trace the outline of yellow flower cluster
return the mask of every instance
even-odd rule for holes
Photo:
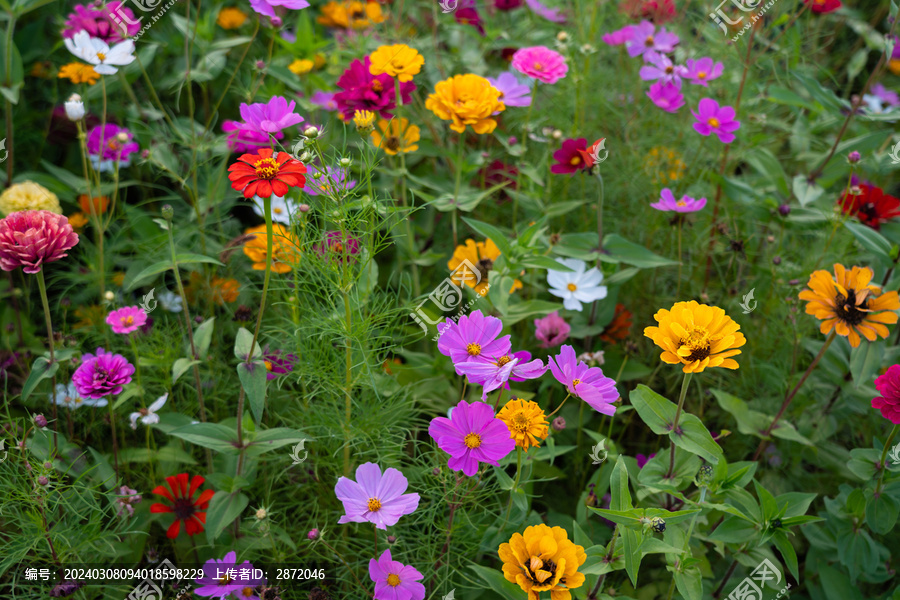
[[[41,185],[30,181],[26,181],[21,183],[13,184],[0,195],[0,211],[5,216],[15,212],[30,210],[46,210],[58,214],[62,214],[62,210],[57,196]]]
[[[424,64],[424,57],[416,50],[404,44],[382,46],[370,55],[370,73],[375,76],[385,73],[396,78],[401,82],[407,82],[412,81],[414,75],[418,74]]]
[[[298,246],[298,240],[292,234],[290,230],[277,223],[273,225],[273,246],[272,271],[276,273],[288,273],[299,260],[300,252]],[[243,247],[243,253],[253,261],[252,269],[257,270],[265,270],[267,253],[266,232],[266,225],[260,225],[246,230],[244,235],[254,235],[253,239],[246,242]]]
[[[322,7],[321,14],[317,19],[319,23],[327,27],[347,29],[362,29],[383,22],[386,18],[381,9],[381,5],[376,1],[369,1],[365,2],[356,0],[332,1]]]
[[[497,125],[497,121],[491,117],[495,113],[505,110],[505,105],[500,100],[500,91],[493,87],[487,79],[474,74],[456,75],[449,79],[436,83],[435,92],[428,97],[425,106],[443,120],[452,120],[451,129],[462,134],[470,124],[477,134],[492,133]]]

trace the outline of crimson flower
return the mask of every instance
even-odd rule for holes
[[[260,148],[257,154],[244,154],[239,157],[238,161],[229,167],[229,179],[232,183],[233,190],[242,191],[244,197],[249,199],[256,195],[262,198],[269,198],[273,193],[277,196],[285,196],[288,192],[290,187],[305,187],[306,179],[304,175],[308,169],[298,160],[292,158],[290,154],[283,152],[274,153],[272,149],[266,148]]]
[[[151,492],[164,497],[172,504],[154,503],[150,509],[151,513],[174,513],[175,520],[167,531],[167,537],[173,539],[177,537],[180,531],[181,523],[184,520],[186,533],[190,536],[203,532],[205,528],[206,516],[205,510],[214,494],[213,490],[209,489],[202,492],[196,501],[193,497],[195,493],[204,482],[205,478],[199,475],[195,475],[188,484],[188,474],[184,473],[166,478],[167,486],[159,485]]]
[[[840,8],[842,4],[840,0],[803,0],[811,8],[812,12],[819,14],[824,14],[832,12]]]
[[[572,174],[583,169],[587,168],[588,165],[583,157],[582,153],[587,151],[587,140],[584,138],[570,139],[563,140],[562,147],[553,153],[553,159],[557,162],[551,166],[551,172],[555,174]]]
[[[874,229],[879,230],[881,224],[893,218],[900,216],[900,199],[884,193],[881,188],[864,183],[858,185],[860,193],[855,195],[846,190],[838,202],[843,213],[856,216],[862,223]]]

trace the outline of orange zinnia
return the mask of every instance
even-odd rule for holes
[[[304,187],[306,182],[304,174],[308,171],[305,165],[284,151],[274,154],[272,149],[266,148],[261,148],[258,154],[245,154],[239,157],[238,161],[229,167],[229,179],[232,183],[233,190],[242,191],[244,198],[251,198],[256,195],[262,198],[269,198],[273,193],[278,196],[285,196],[291,187]]]

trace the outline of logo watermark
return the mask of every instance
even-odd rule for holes
[[[150,313],[156,308],[158,303],[154,298],[155,288],[152,288],[148,294],[144,295],[140,304],[139,305],[142,310],[146,313]]]
[[[308,456],[308,451],[305,450],[304,445],[307,440],[304,438],[298,443],[294,446],[290,455],[292,459],[292,465],[300,464],[306,460]],[[300,456],[300,452],[304,452],[302,458]]]
[[[117,5],[115,10],[111,10],[107,6],[107,14],[116,26],[122,33],[125,38],[129,37],[128,34],[129,25],[141,25],[143,21],[143,17],[134,19],[124,12],[124,2]],[[131,39],[136,40],[140,38],[170,8],[179,0],[170,0],[154,15],[150,16],[151,21],[145,26],[140,29]],[[162,0],[130,0],[141,12],[149,12],[154,10],[161,5]]]
[[[163,592],[160,586],[165,584],[157,585],[156,580],[162,580],[164,583],[169,573],[178,571],[175,566],[169,559],[164,559],[159,566],[149,570],[148,576],[133,589],[126,598],[126,600],[162,600],[163,596]],[[149,575],[154,575],[156,579],[151,579]]]
[[[453,588],[449,593],[442,597],[442,600],[455,600],[455,588]]]
[[[897,443],[891,450],[888,456],[891,460],[893,465],[900,465],[900,443]],[[0,440],[0,449],[1,451],[3,446],[3,442],[4,441]],[[0,462],[2,462],[1,458]]]
[[[730,2],[735,7],[742,12],[749,13],[758,8],[758,12],[750,16],[750,22],[743,25],[742,29],[738,33],[732,37],[732,42],[736,42],[739,37],[747,30],[751,28],[778,0],[770,0],[764,5],[760,7],[761,0],[723,0],[716,8],[714,12],[709,13],[710,18],[722,29],[723,33],[727,36],[729,32],[728,26],[736,26],[741,24],[745,15],[740,15],[736,20],[732,20],[724,11],[722,7]]]
[[[590,155],[592,159],[594,164],[603,163],[608,157],[608,150],[605,149],[605,138],[601,138],[595,145]],[[603,153],[602,159],[600,156],[600,153],[601,149]]]
[[[783,576],[779,569],[768,560],[764,559],[751,573],[749,577],[746,578],[728,595],[727,600],[762,600],[763,596],[762,589],[768,581],[773,580],[775,585],[780,584]],[[786,587],[782,588],[774,598],[778,599],[787,597],[787,592],[791,588],[791,584],[787,583]]]
[[[900,141],[892,147],[892,151],[889,155],[891,158],[892,164],[900,164]],[[2,143],[0,143],[0,149],[4,148],[3,147]]]
[[[749,293],[743,296],[743,300],[739,304],[742,309],[744,314],[748,314],[753,311],[757,307],[757,303],[754,299],[755,288],[752,288]]]
[[[3,151],[2,157],[0,157],[0,163],[3,163],[8,157],[8,152],[5,147],[6,141],[7,138],[3,138],[0,142],[0,151]],[[897,145],[900,146],[900,144]]]
[[[465,283],[474,279],[473,288],[481,282],[483,275],[481,271],[467,259],[463,259],[460,265],[446,278],[438,286],[435,290],[419,303],[414,312],[409,315],[420,327],[427,334],[427,323],[435,327],[445,319],[441,316],[434,320],[430,319],[422,307],[429,299],[435,304],[440,314],[460,306],[463,296],[462,288]],[[479,294],[463,306],[451,319],[457,321],[473,304],[486,295],[489,289],[489,284],[485,285],[484,294]],[[432,341],[437,341],[441,334],[440,330]]]
[[[592,447],[592,451],[589,456],[592,460],[592,464],[597,465],[601,464],[606,460],[608,456],[608,452],[605,448],[605,444],[607,440],[603,439],[594,446]]]
[[[6,460],[8,453],[5,449],[5,440],[1,439],[0,440],[0,463],[4,462]]]
[[[438,4],[441,7],[442,13],[450,13],[455,11],[458,5],[459,0],[439,0]]]

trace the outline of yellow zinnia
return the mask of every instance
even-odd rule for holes
[[[375,113],[371,111],[361,110],[357,110],[354,112],[353,121],[357,130],[362,135],[367,135],[374,130],[374,124],[376,117]]]
[[[383,45],[370,55],[370,73],[375,76],[385,73],[396,78],[401,82],[407,82],[412,81],[414,75],[418,74],[424,64],[424,57],[415,49],[403,44]]]
[[[374,145],[390,155],[413,152],[419,149],[417,143],[420,138],[420,130],[418,126],[409,124],[408,120],[404,118],[396,119],[389,121],[382,119],[378,121],[377,126],[378,130],[372,132],[371,136]]]
[[[92,65],[75,62],[64,65],[59,69],[58,78],[64,78],[69,79],[72,83],[77,84],[86,83],[93,86],[100,78],[100,74],[95,71]]]
[[[464,283],[470,287],[481,296],[487,295],[488,289],[488,275],[495,261],[501,254],[500,250],[492,240],[488,239],[484,242],[476,242],[471,239],[467,239],[464,245],[457,246],[452,257],[448,262],[448,268],[452,271],[451,280],[458,286]],[[462,264],[465,259],[478,271],[480,279],[468,272],[468,268],[463,270],[466,272],[455,273]],[[509,293],[523,287],[521,280],[515,279]]]
[[[360,29],[383,22],[386,18],[382,12],[380,4],[376,1],[364,2],[356,0],[330,1],[320,9],[322,13],[317,19],[319,23],[327,27]]]
[[[528,594],[528,600],[539,600],[541,592],[550,591],[550,600],[571,600],[571,591],[582,586],[586,576],[577,570],[586,560],[586,554],[583,547],[576,544],[568,539],[566,530],[560,527],[550,527],[544,524],[526,527],[524,534],[514,533],[508,542],[500,545],[498,554],[503,563],[502,569],[506,580],[516,584]]]
[[[293,73],[299,76],[308,73],[314,69],[315,65],[314,60],[304,59],[296,59],[288,66],[289,70]]]
[[[225,7],[219,11],[216,22],[221,28],[228,30],[235,29],[241,26],[246,20],[248,16],[240,9],[233,7]]]
[[[493,87],[487,79],[474,74],[456,75],[449,79],[436,83],[435,92],[428,97],[425,106],[443,120],[452,120],[451,129],[462,134],[470,124],[477,134],[491,133],[497,127],[497,121],[491,117],[496,112],[505,110],[505,105],[499,100],[500,91]]]
[[[869,284],[874,274],[871,268],[854,266],[849,271],[842,264],[834,264],[834,276],[826,270],[814,271],[807,285],[811,289],[800,291],[799,298],[808,301],[805,312],[822,321],[820,330],[824,335],[834,329],[837,334],[848,338],[852,347],[859,347],[861,340],[860,334],[871,342],[879,337],[886,338],[889,334],[886,324],[898,323],[898,315],[894,311],[900,309],[900,298],[897,291],[881,293],[881,287]]]
[[[14,212],[29,210],[46,210],[58,214],[62,214],[62,210],[57,196],[41,185],[30,181],[14,184],[5,190],[0,197],[0,211],[6,216]]]
[[[497,417],[505,423],[510,432],[511,438],[515,440],[516,446],[526,451],[532,446],[540,447],[540,440],[546,439],[549,434],[548,424],[545,414],[536,402],[517,399],[512,399],[498,412]]]
[[[747,343],[744,335],[738,331],[741,327],[720,308],[691,301],[675,303],[670,310],[661,309],[653,316],[660,326],[645,328],[644,335],[652,339],[656,345],[663,349],[660,359],[667,364],[683,364],[683,373],[698,373],[709,367],[723,367],[731,369],[738,369],[738,363],[729,357],[742,353],[737,349]]]
[[[288,229],[277,223],[273,225],[273,246],[272,271],[278,273],[288,273],[299,260],[299,252],[297,240]],[[253,270],[265,270],[267,253],[266,232],[266,225],[260,225],[246,230],[244,235],[254,235],[253,239],[246,242],[243,247],[243,251],[253,262]]]

